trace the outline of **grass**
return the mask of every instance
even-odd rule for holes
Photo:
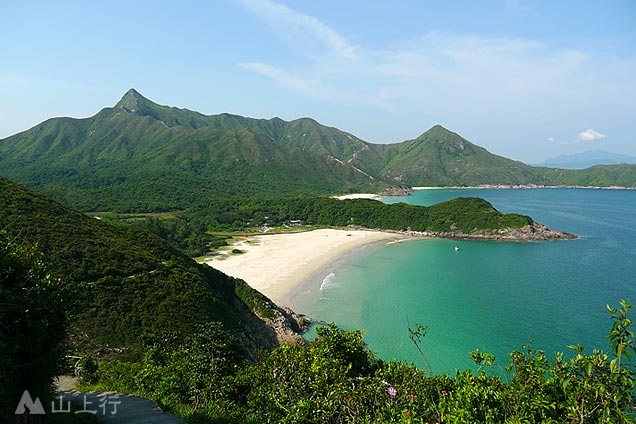
[[[141,221],[151,217],[161,219],[173,219],[179,216],[183,212],[176,212],[143,213],[128,213],[106,212],[86,212],[87,215],[109,222],[120,222]]]

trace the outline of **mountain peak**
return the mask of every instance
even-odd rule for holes
[[[415,140],[422,141],[434,140],[437,142],[441,141],[448,142],[455,142],[458,140],[464,140],[461,136],[447,129],[441,125],[437,124],[432,127],[417,137]]]
[[[440,124],[437,124],[430,128],[430,130],[439,130],[450,131],[444,127]]]
[[[130,112],[135,112],[141,105],[151,103],[150,101],[133,88],[129,89],[115,106],[116,107],[123,108]]]
[[[427,135],[429,136],[433,135],[437,136],[444,135],[456,135],[455,133],[447,129],[441,125],[437,124],[432,127],[421,135],[420,137]]]

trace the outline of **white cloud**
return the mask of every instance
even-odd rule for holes
[[[593,129],[589,129],[579,133],[575,139],[571,141],[558,141],[553,137],[546,138],[549,143],[557,143],[563,145],[568,145],[577,143],[582,142],[586,142],[599,140],[603,139],[607,137],[606,135],[597,131]]]
[[[634,108],[636,60],[596,52],[565,48],[532,39],[495,36],[484,34],[464,34],[425,30],[418,37],[379,46],[354,45],[334,29],[317,19],[270,0],[233,0],[268,23],[294,56],[285,55],[285,62],[250,62],[241,64],[244,68],[273,80],[292,93],[306,97],[324,100],[332,105],[351,104],[369,106],[383,112],[389,111],[395,116],[424,123],[439,122],[461,128],[492,126],[505,121],[510,128],[521,127],[535,121],[550,131],[578,124],[567,120],[606,120],[602,115],[614,117]],[[551,143],[562,144],[602,139],[605,135],[588,130],[581,133],[574,141],[559,141],[559,136]]]
[[[280,68],[268,64],[256,62],[241,63],[241,67],[268,77],[281,86],[296,93],[307,97],[327,100],[351,104],[361,104],[387,110],[391,107],[380,98],[371,98],[352,92],[344,90],[336,90],[331,84],[324,82],[319,78],[313,78],[305,76],[299,76]]]
[[[351,58],[355,56],[355,47],[350,44],[338,33],[317,19],[270,0],[234,0],[247,9],[261,17],[283,37],[289,42],[305,50],[311,42],[318,44],[342,57]]]
[[[600,140],[606,138],[606,135],[594,130],[595,129],[589,129],[582,132],[580,132],[576,140],[577,141],[591,141]]]
[[[240,65],[244,68],[271,78],[282,86],[306,96],[313,97],[322,97],[328,89],[318,81],[303,77],[295,76],[286,71],[267,64],[254,62],[247,62]]]
[[[554,87],[564,87],[568,95],[579,92],[578,87],[570,89],[572,76],[591,60],[588,54],[574,50],[560,50],[533,40],[431,32],[425,34],[419,38],[378,49],[355,47],[340,34],[317,19],[270,0],[234,0],[263,19],[305,59],[290,69],[271,72],[273,65],[247,66],[247,68],[280,81],[280,71],[287,73],[285,79],[303,80],[310,74],[314,86],[318,81],[336,92],[349,92],[349,97],[363,99],[370,104],[400,103],[404,100],[442,98],[444,103],[456,102],[461,94],[462,101],[472,107],[493,107],[495,103],[504,108],[518,105],[523,95],[525,103],[531,98],[554,95]],[[303,96],[307,94],[304,84],[285,84]],[[269,72],[263,72],[265,66],[270,66]]]

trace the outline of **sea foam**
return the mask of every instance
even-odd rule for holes
[[[322,291],[326,289],[334,288],[338,286],[337,282],[334,281],[334,276],[335,278],[336,274],[332,272],[327,275],[322,281],[320,286],[320,290]]]

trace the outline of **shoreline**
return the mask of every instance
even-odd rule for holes
[[[489,185],[467,186],[420,186],[410,187],[407,192],[431,190],[450,190],[503,189],[578,189],[601,190],[627,190],[629,191],[636,190],[636,187],[616,186],[570,186],[566,185],[554,186],[549,186],[529,184],[530,185]],[[394,197],[397,196],[385,193],[356,193],[352,194],[333,196],[333,197],[341,200],[348,199],[371,199],[378,200],[384,197]]]
[[[386,230],[358,228],[354,229],[317,229],[293,233],[261,234],[247,237],[229,246],[230,251],[238,249],[241,253],[224,254],[216,256],[201,258],[199,262],[204,263],[230,276],[241,279],[279,305],[289,305],[294,303],[293,299],[305,284],[327,269],[329,265],[361,248],[380,243],[386,244],[397,243],[417,239],[477,240],[499,242],[530,242],[578,239],[575,235],[560,231],[551,230],[538,222],[522,228],[470,234],[457,232],[407,231]]]
[[[243,253],[229,255],[223,258],[207,257],[200,261],[231,276],[242,279],[253,288],[264,294],[278,305],[288,305],[290,300],[300,287],[314,276],[333,262],[359,248],[382,242],[386,243],[407,238],[404,234],[383,231],[355,229],[317,229],[298,233],[278,234],[265,234],[248,237],[232,245],[229,249],[240,249]]]
[[[636,187],[616,186],[570,186],[566,185],[556,186],[548,186],[533,184],[484,184],[475,186],[447,186],[443,187],[431,186],[425,186],[411,187],[404,190],[408,193],[415,191],[436,190],[481,190],[485,189],[502,190],[522,190],[541,189],[545,188],[550,189],[564,188],[573,189],[598,190],[636,190]],[[379,200],[385,197],[391,197],[402,196],[402,194],[388,194],[385,192],[381,193],[361,193],[345,194],[331,197],[342,200],[349,199],[368,199]],[[411,194],[404,194],[405,197]]]
[[[389,230],[360,228],[337,229],[333,228],[313,229],[292,233],[273,233],[244,236],[230,245],[226,251],[239,250],[241,253],[223,253],[218,255],[199,258],[199,262],[204,263],[230,276],[241,279],[279,305],[290,305],[304,285],[321,273],[331,264],[363,247],[381,243],[392,243],[415,239],[482,240],[512,242],[528,242],[578,239],[576,235],[560,231],[554,231],[537,222],[519,229],[506,229],[497,231],[477,233]],[[579,188],[579,187],[533,186],[484,186],[471,187],[411,187],[409,191],[452,189],[523,189],[546,188]],[[387,194],[357,193],[332,197],[340,199],[380,199]],[[621,189],[616,187],[607,187],[603,189]],[[596,187],[580,187],[590,189]]]
[[[583,189],[606,190],[636,190],[636,187],[616,186],[579,186],[575,185],[571,186],[567,185],[550,186],[542,185],[528,184],[524,185],[484,184],[485,185],[471,186],[452,186],[436,187],[432,186],[412,187],[410,191],[437,190],[452,189],[454,190],[459,189]]]

